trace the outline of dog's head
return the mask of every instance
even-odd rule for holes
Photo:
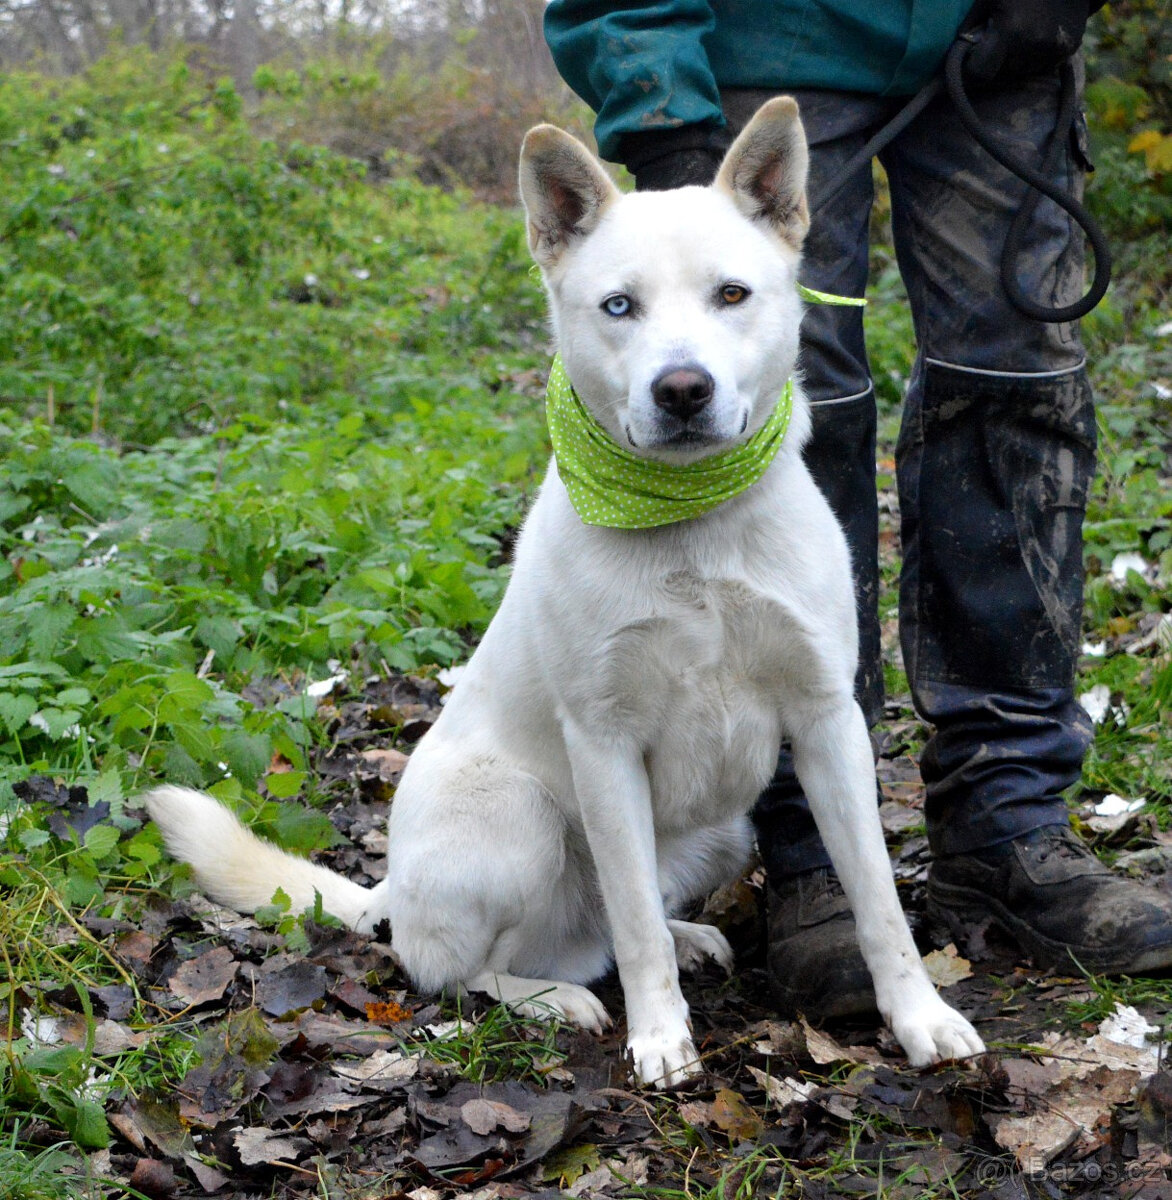
[[[521,152],[520,186],[527,217],[530,249],[544,276],[560,350],[568,374],[584,403],[619,444],[647,457],[682,463],[721,451],[746,439],[764,423],[792,372],[796,358],[801,310],[795,287],[801,247],[809,222],[805,196],[807,150],[796,102],[784,96],[764,105],[731,147],[712,186],[621,195],[598,162],[576,139],[549,124],[528,133]]]

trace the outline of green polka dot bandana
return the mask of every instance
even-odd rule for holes
[[[692,463],[677,465],[643,458],[618,445],[589,412],[574,391],[558,355],[553,360],[547,391],[547,419],[559,474],[567,489],[572,505],[585,524],[622,529],[643,529],[667,525],[700,516],[748,488],[761,477],[781,446],[792,412],[792,381],[788,384],[765,424],[743,444]]]

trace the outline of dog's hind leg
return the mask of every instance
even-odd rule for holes
[[[700,899],[736,878],[747,861],[752,843],[752,830],[748,818],[738,817],[720,826],[688,830],[679,834],[662,833],[657,840],[658,879],[667,914],[677,912],[692,901]],[[731,975],[735,957],[725,936],[713,925],[670,919],[667,924],[673,938],[677,963],[681,970],[696,971],[708,960],[713,960]]]
[[[692,971],[700,969],[706,960],[715,960],[728,974],[732,972],[734,964],[733,950],[722,932],[712,925],[669,919],[667,924],[674,940],[677,965],[683,970]]]
[[[602,976],[611,959],[604,917],[578,855],[568,848],[566,824],[549,795],[534,777],[488,754],[458,759],[440,746],[421,772],[403,782],[392,809],[389,842],[388,899],[395,949],[410,977],[424,990],[463,987],[485,992],[527,1015],[558,1015],[593,1030],[610,1021],[600,1002],[580,984]]]

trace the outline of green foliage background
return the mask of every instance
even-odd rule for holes
[[[205,785],[225,775],[251,789],[277,743],[288,753],[305,735],[292,716],[258,715],[237,693],[246,680],[277,672],[324,673],[330,660],[407,668],[454,662],[494,610],[504,584],[497,535],[516,522],[543,452],[538,405],[515,384],[544,357],[541,289],[529,273],[516,214],[395,175],[373,186],[363,165],[315,147],[262,140],[250,131],[233,87],[170,58],[125,52],[70,80],[12,75],[0,83],[0,133],[4,164],[0,211],[0,449],[6,465],[0,487],[0,779],[49,769],[84,778],[101,769],[135,788],[157,773]]]

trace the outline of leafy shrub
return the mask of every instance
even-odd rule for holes
[[[171,58],[134,54],[100,61],[87,76],[62,81],[15,74],[0,82],[0,133],[7,168],[0,179],[0,386],[10,414],[0,419],[0,633],[0,763],[8,780],[50,767],[76,777],[107,769],[135,787],[159,772],[179,781],[252,789],[275,751],[297,763],[306,734],[299,701],[287,712],[255,712],[238,690],[257,675],[324,672],[330,660],[408,668],[454,662],[489,619],[503,588],[497,533],[517,522],[543,441],[530,369],[544,358],[540,289],[528,272],[518,217],[405,177],[368,181],[364,165],[298,142],[282,147],[251,133],[232,87]]]
[[[540,310],[538,289],[525,274],[521,229],[512,214],[476,205],[463,193],[441,194],[405,176],[371,187],[363,164],[316,147],[258,139],[248,128],[232,85],[191,70],[183,61],[138,54],[132,59],[139,90],[129,90],[129,55],[101,61],[86,76],[56,82],[19,74],[0,81],[0,142],[4,147],[4,176],[0,184],[0,395],[19,410],[45,412],[74,432],[87,430],[138,443],[225,424],[244,411],[272,415],[286,406],[345,409],[357,395],[368,400],[368,415],[409,407],[413,392],[433,371],[432,353],[450,360],[531,345]]]

